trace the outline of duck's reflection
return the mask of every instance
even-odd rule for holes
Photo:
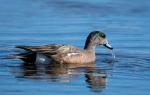
[[[50,65],[44,64],[36,64],[24,63],[20,66],[20,70],[19,73],[16,73],[16,77],[26,78],[35,79],[44,80],[52,82],[74,82],[78,81],[80,77],[84,76],[85,78],[85,82],[87,83],[87,87],[91,89],[92,91],[96,92],[100,92],[105,88],[106,84],[106,80],[107,76],[106,75],[106,71],[102,69],[95,67],[95,64],[84,64],[86,65],[80,64],[81,65],[77,64],[78,65],[72,64],[64,64],[66,65],[58,64],[48,64]]]
[[[107,78],[105,70],[100,69],[96,68],[92,68],[88,69],[88,70],[86,74],[85,73],[86,81],[87,83],[89,88],[91,88],[91,90],[95,92],[99,92],[105,88],[106,84],[106,78]]]

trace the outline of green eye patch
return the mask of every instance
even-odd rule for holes
[[[97,38],[101,37],[104,38],[106,37],[104,33],[98,31],[94,32],[96,33],[95,36]]]

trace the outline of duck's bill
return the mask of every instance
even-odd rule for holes
[[[114,48],[109,44],[108,43],[104,44],[105,47],[112,50]]]

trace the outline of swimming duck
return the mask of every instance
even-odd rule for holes
[[[113,48],[108,42],[106,38],[106,36],[103,32],[99,31],[92,31],[88,36],[85,43],[84,49],[81,49],[77,47],[69,45],[59,44],[51,44],[40,46],[26,46],[20,45],[15,47],[18,48],[23,49],[28,52],[26,52],[21,54],[15,55],[17,59],[18,58],[19,58],[26,62],[40,62],[38,61],[53,63],[53,62],[56,63],[64,64],[64,63],[68,64],[72,64],[72,63],[76,64],[80,64],[91,63],[95,62],[96,57],[94,48],[99,45],[102,45],[112,50]]]

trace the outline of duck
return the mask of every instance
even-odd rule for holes
[[[96,58],[96,55],[95,50],[96,46],[102,45],[107,48],[111,50],[114,48],[109,44],[105,34],[103,32],[99,31],[93,31],[91,32],[90,32],[86,39],[85,44],[83,49],[80,48],[75,46],[62,44],[51,44],[39,46],[33,46],[19,45],[15,47],[21,49],[25,50],[25,52],[23,53],[14,55],[16,59],[17,57],[25,62],[33,63],[37,62],[46,63],[51,63],[68,64],[82,64],[91,63],[95,62]]]

